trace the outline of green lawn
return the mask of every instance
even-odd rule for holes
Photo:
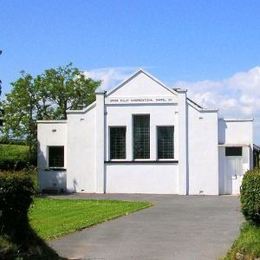
[[[80,200],[60,199],[36,198],[33,205],[30,210],[29,216],[31,225],[41,238],[46,239],[53,239],[66,234],[115,218],[123,215],[127,215],[132,212],[152,206],[149,202],[123,201],[101,200]]]
[[[0,144],[0,161],[3,160],[27,160],[28,158],[28,154],[29,150],[28,146],[24,145],[5,144]]]
[[[260,227],[258,227],[248,224],[250,223],[246,223],[242,226],[241,231],[239,237],[235,241],[230,250],[225,258],[225,260],[231,260],[236,259],[236,255],[238,252],[244,255],[243,259],[248,260],[254,259],[260,257]]]

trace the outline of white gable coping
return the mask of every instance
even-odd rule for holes
[[[90,104],[90,105],[85,108],[81,110],[67,110],[66,113],[69,114],[83,114],[87,112],[96,106],[96,101],[94,101],[94,102]]]
[[[202,113],[209,113],[213,112],[214,113],[219,111],[220,110],[213,108],[215,109],[207,109],[202,107],[195,102],[189,98],[187,98],[187,103],[192,107],[198,111]]]

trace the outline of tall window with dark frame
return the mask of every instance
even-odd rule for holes
[[[110,127],[110,159],[125,159],[126,157],[126,127]]]
[[[135,115],[133,116],[133,120],[134,136],[133,134],[134,140],[134,159],[149,159],[150,157],[150,115]]]
[[[174,127],[172,126],[161,126],[157,127],[157,147],[158,159],[173,159],[174,157]]]
[[[64,167],[64,146],[49,146],[49,167]]]

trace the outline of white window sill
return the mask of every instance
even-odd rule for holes
[[[46,168],[45,171],[66,171],[66,168],[62,167],[48,167],[50,168]]]

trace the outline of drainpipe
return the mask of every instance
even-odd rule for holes
[[[187,195],[188,193],[189,180],[188,179],[188,135],[187,108],[187,100],[186,93],[187,95],[187,90],[178,90],[178,106],[179,110],[178,114],[179,122],[179,194],[182,195]]]
[[[106,91],[102,90],[96,90],[96,143],[96,192],[99,193],[104,193],[105,191],[105,171],[104,167],[105,153],[105,148],[104,150],[105,144],[105,95]]]

